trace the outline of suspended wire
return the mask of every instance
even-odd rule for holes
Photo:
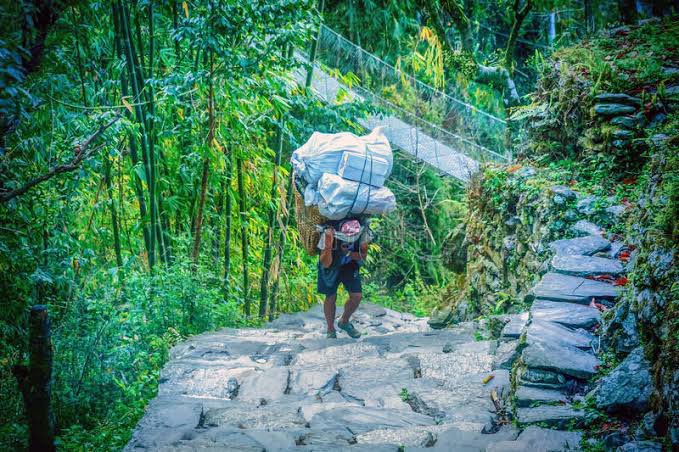
[[[324,64],[313,63],[315,75],[312,80],[312,87],[325,102],[335,102],[344,90],[351,99],[371,100],[396,115],[382,118],[375,117],[358,121],[369,129],[380,125],[386,127],[393,145],[444,173],[466,182],[477,169],[479,161],[491,161],[508,162],[511,158],[486,147],[475,138],[469,138],[423,118],[418,103],[431,104],[433,114],[443,114],[443,119],[455,121],[463,129],[477,130],[488,135],[491,142],[497,144],[503,138],[506,121],[439,90],[397,68],[358,46],[328,27],[322,26],[319,36],[318,57]],[[408,86],[416,90],[402,93],[405,97],[416,94],[415,111],[411,111],[406,107],[399,105],[383,96],[379,83],[386,89],[397,89]],[[347,85],[330,74],[335,70],[345,70],[347,65],[351,68],[358,69],[361,81],[371,85],[377,82],[378,86]],[[296,58],[309,65],[307,57],[296,52]],[[461,112],[452,111],[448,104],[460,107]],[[462,111],[474,116],[449,116],[450,114],[459,115]],[[302,71],[296,75],[300,80],[306,78]],[[480,129],[485,118],[488,122]],[[409,80],[410,84],[398,83]]]
[[[322,33],[326,32],[331,34],[348,45],[356,49],[370,58],[387,67],[399,75],[400,78],[406,78],[410,80],[415,84],[451,101],[465,108],[473,111],[487,117],[492,120],[506,125],[507,121],[483,110],[469,103],[459,99],[447,93],[443,92],[432,86],[418,79],[411,75],[406,73],[352,42],[340,34],[322,24]]]
[[[517,42],[520,42],[529,46],[536,48],[540,48],[546,50],[552,50],[552,47],[547,45],[527,40],[521,38],[517,38]],[[479,22],[475,22],[475,24],[482,28],[495,34],[502,37],[509,38],[509,34],[497,31]]]

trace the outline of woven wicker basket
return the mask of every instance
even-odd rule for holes
[[[295,209],[298,232],[303,246],[308,254],[312,256],[318,254],[318,250],[317,246],[320,239],[320,235],[316,229],[316,225],[325,224],[328,220],[320,214],[317,206],[305,206],[303,197],[294,186],[292,188],[295,194]]]

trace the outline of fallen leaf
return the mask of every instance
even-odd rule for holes
[[[604,312],[608,310],[608,308],[602,304],[595,302],[595,300],[593,299],[589,306],[593,308],[597,309],[601,312]]]
[[[628,282],[628,278],[624,277],[620,277],[613,281],[613,285],[616,286],[623,286],[627,284]]]
[[[494,375],[492,374],[484,378],[482,382],[484,383],[482,384],[486,384],[491,381],[494,377]]]

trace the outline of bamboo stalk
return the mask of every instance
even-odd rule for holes
[[[223,289],[223,298],[225,303],[227,303],[229,299],[230,283],[230,253],[231,249],[232,205],[231,189],[232,181],[233,165],[232,152],[228,151],[226,156],[225,193],[225,206],[224,210],[225,224],[224,251],[224,266]]]
[[[278,190],[278,176],[281,160],[284,133],[282,124],[279,122],[277,133],[271,192],[268,216],[266,243],[263,261],[263,270],[260,285],[260,293],[259,318],[265,318],[269,295],[269,280],[271,269],[272,252],[275,223],[274,224]]]
[[[250,315],[249,282],[248,267],[249,247],[247,233],[247,207],[246,197],[243,179],[243,174],[242,167],[243,163],[240,157],[237,160],[237,181],[239,197],[240,223],[241,236],[242,258],[243,297],[244,311],[247,317]]]
[[[272,321],[276,311],[277,303],[276,303],[280,285],[280,268],[282,267],[284,258],[287,234],[287,230],[291,216],[290,212],[292,208],[295,188],[293,182],[293,176],[292,173],[288,183],[287,192],[287,197],[285,207],[282,212],[283,219],[281,222],[281,227],[279,230],[279,236],[277,248],[277,262],[275,264],[279,271],[275,272],[271,292],[269,303],[269,320]]]
[[[143,188],[141,183],[141,179],[135,171],[133,176],[135,192],[139,206],[140,216],[143,226],[143,236],[146,250],[149,257],[152,253],[152,246],[151,231],[148,219],[148,215]],[[120,2],[114,2],[112,6],[113,10],[114,30],[115,30],[114,39],[117,52],[120,58],[126,58],[127,54],[127,45],[124,46],[125,39],[122,28],[122,14]],[[135,137],[131,135],[128,137],[130,148],[130,157],[134,167],[140,162]],[[121,92],[123,99],[129,95],[129,83],[124,71],[120,74]],[[131,113],[127,110],[125,114],[128,119],[131,117]],[[128,74],[132,73],[128,65]]]

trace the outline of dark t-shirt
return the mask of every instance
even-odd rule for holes
[[[328,295],[336,293],[339,284],[343,284],[346,290],[350,293],[358,293],[362,292],[359,268],[361,264],[352,259],[347,255],[351,251],[357,251],[359,246],[358,242],[351,244],[347,244],[336,238],[332,253],[332,261],[330,266],[326,269],[318,260],[318,275],[317,288],[319,293]]]

